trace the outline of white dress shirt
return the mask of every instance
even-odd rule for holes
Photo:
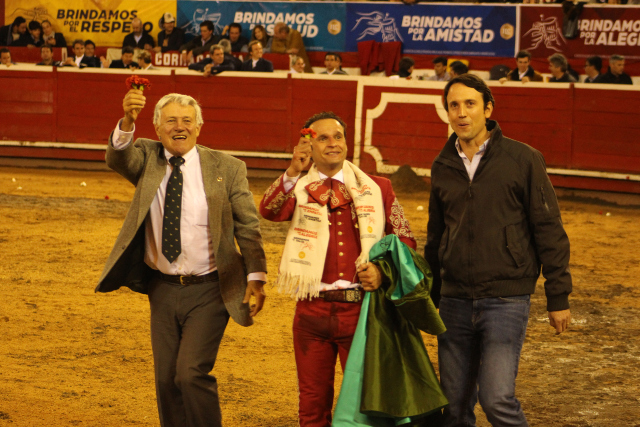
[[[166,189],[167,184],[172,172],[172,165],[167,161],[165,176],[158,188],[145,221],[145,263],[150,267],[168,275],[205,275],[218,269],[213,252],[208,214],[208,209],[199,154],[194,146],[190,151],[183,156],[185,162],[181,167],[183,178],[182,207],[180,223],[181,253],[171,264],[162,253],[162,240],[163,218]],[[121,131],[119,123],[113,133],[112,146],[117,150],[125,149],[133,140],[134,129],[130,132]],[[248,274],[248,280],[260,280],[266,282],[266,272],[256,272]],[[164,154],[167,160],[174,156],[165,149]]]
[[[470,161],[464,152],[461,148],[459,141],[459,139],[456,139],[455,145],[459,155],[462,159],[469,176],[469,181],[472,182],[476,171],[479,165],[480,160],[485,152],[490,139],[489,137],[479,148],[479,149]]]

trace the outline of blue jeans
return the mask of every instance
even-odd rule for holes
[[[476,426],[474,407],[478,399],[490,423],[494,426],[529,426],[515,394],[515,385],[520,355],[525,336],[530,306],[530,295],[513,297],[488,298],[475,300],[442,297],[439,306],[440,315],[448,331],[438,336],[438,347],[439,367],[442,386],[449,403],[444,412],[445,418],[444,426]]]

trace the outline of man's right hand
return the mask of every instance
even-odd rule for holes
[[[123,103],[124,117],[120,127],[122,131],[129,132],[133,130],[133,127],[139,113],[146,103],[146,99],[141,90],[135,89],[130,89],[125,96]]]
[[[286,172],[289,177],[295,177],[299,175],[309,165],[311,158],[311,140],[305,137],[301,137],[297,146],[294,147],[292,160],[290,165]]]
[[[211,71],[213,64],[207,64],[204,68],[204,77],[209,77],[212,75]]]

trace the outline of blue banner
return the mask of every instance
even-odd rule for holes
[[[357,51],[357,43],[361,41],[374,40],[381,42],[398,41],[403,42],[403,53],[412,54],[494,56],[511,57],[515,55],[516,6],[448,5],[421,4],[409,6],[403,4],[367,3],[348,3],[346,25],[346,51]]]
[[[177,24],[185,30],[187,37],[194,37],[200,34],[199,24],[205,20],[213,21],[215,28],[215,34],[220,34],[225,26],[235,22],[241,24],[243,28],[243,35],[250,40],[252,28],[259,24],[263,25],[266,29],[268,34],[272,35],[275,23],[284,22],[291,28],[300,32],[307,51],[344,51],[345,43],[345,30],[344,25],[346,14],[346,3],[325,2],[321,3],[291,2],[263,2],[205,1],[177,1]]]

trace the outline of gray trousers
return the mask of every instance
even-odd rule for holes
[[[216,378],[209,374],[213,368],[221,340],[229,318],[220,293],[219,281],[214,281],[185,286],[164,281],[156,276],[151,282],[149,288],[149,297],[151,313],[151,337],[154,360],[157,402],[161,427],[218,427],[222,425]]]

